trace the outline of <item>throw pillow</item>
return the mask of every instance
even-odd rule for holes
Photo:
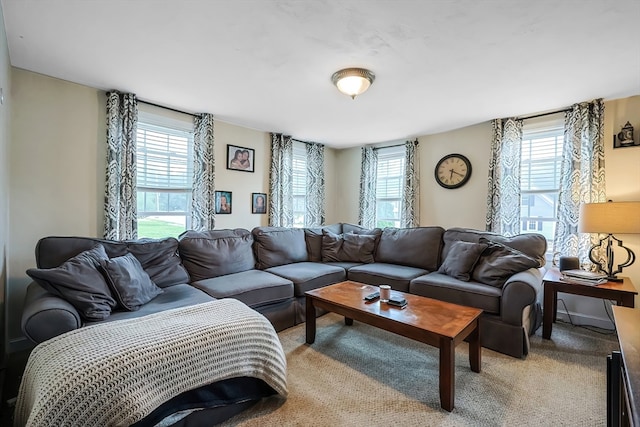
[[[98,268],[101,262],[108,259],[107,255],[103,246],[100,244],[71,258],[58,267],[54,268],[42,269],[32,268],[25,272],[48,291],[66,300],[76,308],[83,319],[89,321],[103,320],[111,314],[111,310],[116,307],[116,303],[103,276]]]
[[[438,271],[439,272],[463,281],[469,281],[473,270],[481,255],[488,245],[484,243],[475,243],[459,241],[452,245],[443,263],[440,267]]]
[[[539,266],[539,261],[511,247],[493,242],[481,237],[480,242],[488,245],[480,258],[473,271],[472,276],[473,280],[482,283],[497,287],[502,287],[508,278],[512,275],[530,268]]]
[[[374,262],[373,251],[374,253],[377,236],[371,235],[349,233],[343,234],[336,234],[327,230],[323,230],[322,257],[322,262],[347,262],[370,263]]]
[[[163,292],[151,279],[149,275],[143,268],[141,264],[133,254],[129,253],[125,255],[102,261],[101,266],[107,282],[120,306],[129,311],[133,311],[137,310],[142,306]]]

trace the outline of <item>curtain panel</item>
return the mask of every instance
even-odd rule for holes
[[[359,205],[359,223],[362,227],[369,228],[374,228],[376,223],[376,193],[377,171],[377,162],[378,158],[376,150],[372,147],[366,146],[361,149],[362,154]]]
[[[293,160],[293,145],[291,136],[271,133],[271,160],[269,180],[269,226],[288,227],[293,226],[293,183],[292,178]]]
[[[413,141],[406,141],[405,146],[405,170],[401,218],[401,227],[417,227],[419,222],[419,170],[418,147],[418,140]]]
[[[601,98],[592,102],[576,104],[565,114],[565,127],[563,151],[563,157],[561,165],[561,177],[556,230],[553,250],[563,255],[580,257],[581,263],[589,263],[589,251],[592,245],[598,243],[597,235],[578,233],[579,207],[581,203],[594,203],[606,201],[603,124],[604,118],[604,104]],[[600,253],[595,256],[605,262],[605,254]]]
[[[215,177],[214,132],[214,119],[212,114],[204,113],[194,116],[194,159],[191,214],[191,229],[199,231],[213,230],[215,226],[215,187],[214,183]]]
[[[307,165],[307,182],[306,186],[307,194],[305,200],[305,227],[316,227],[325,224],[325,212],[324,208],[325,200],[324,152],[324,145],[315,143],[306,143]]]
[[[520,167],[523,121],[512,118],[504,119],[497,119],[493,120],[493,134],[489,164],[486,230],[509,236],[520,234],[520,207],[521,203],[520,182]]]
[[[104,239],[116,240],[137,239],[137,234],[136,151],[136,135],[138,116],[137,98],[133,93],[107,92],[107,158],[104,215]]]

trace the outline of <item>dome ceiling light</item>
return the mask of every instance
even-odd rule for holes
[[[353,99],[357,96],[363,93],[368,89],[375,79],[374,73],[366,69],[360,68],[347,68],[338,71],[333,74],[331,79],[333,83],[338,89],[341,92],[349,96]]]

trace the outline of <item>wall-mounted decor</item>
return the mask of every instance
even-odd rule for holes
[[[226,191],[215,191],[215,210],[216,214],[231,214],[232,210],[232,192]]]
[[[254,172],[255,151],[253,149],[227,144],[227,169],[249,172]]]
[[[628,147],[635,146],[640,146],[640,139],[638,142],[634,142],[634,128],[628,121],[622,128],[618,134],[614,134],[614,148]]]
[[[267,195],[264,193],[252,193],[252,213],[257,214],[266,214],[267,199]]]
[[[466,156],[459,154],[449,154],[440,159],[437,164],[434,171],[436,182],[445,189],[453,189],[461,187],[470,179],[472,168],[470,161]]]

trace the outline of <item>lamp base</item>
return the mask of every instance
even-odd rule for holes
[[[598,266],[598,270],[601,271],[607,275],[607,280],[613,282],[622,282],[624,279],[617,278],[616,274],[621,273],[623,268],[632,265],[635,260],[635,255],[633,251],[627,247],[623,246],[622,240],[618,239],[611,234],[607,234],[609,235],[599,240],[598,244],[593,246],[589,252],[589,257],[592,263]],[[617,269],[613,270],[614,261],[613,241],[617,242],[617,246],[625,250],[627,254],[627,258],[625,262],[617,265]],[[600,262],[595,258],[593,253],[596,249],[605,245],[607,264]]]
[[[607,277],[607,280],[610,282],[619,282],[619,283],[624,281],[624,279],[613,276],[609,277]]]

